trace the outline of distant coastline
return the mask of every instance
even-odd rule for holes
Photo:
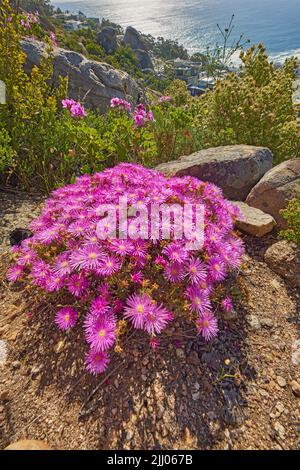
[[[206,46],[217,42],[220,38],[217,28],[218,21],[224,27],[232,13],[236,13],[235,30],[236,37],[243,33],[253,43],[264,42],[270,56],[275,62],[282,63],[287,57],[294,56],[300,58],[300,2],[296,0],[287,0],[283,3],[279,0],[253,0],[250,5],[238,0],[212,0],[208,2],[189,0],[183,0],[179,2],[175,0],[167,0],[163,2],[159,0],[148,0],[147,5],[137,0],[75,0],[56,0],[51,2],[64,10],[68,9],[74,12],[81,10],[90,16],[104,17],[125,27],[132,26],[146,34],[176,40],[186,48],[190,54],[204,51]]]

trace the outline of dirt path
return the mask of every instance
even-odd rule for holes
[[[264,249],[274,240],[270,237],[260,241],[245,237],[247,252],[245,264],[235,284],[242,295],[235,313],[229,318],[221,320],[221,331],[217,340],[208,345],[188,331],[180,333],[180,325],[175,324],[162,341],[159,352],[150,352],[142,335],[135,338],[134,348],[129,339],[121,356],[114,358],[105,376],[93,378],[84,372],[82,366],[84,342],[78,329],[63,336],[53,324],[54,308],[22,288],[9,286],[4,275],[7,262],[7,236],[13,228],[25,226],[37,211],[37,200],[0,193],[0,207],[5,216],[0,219],[0,246],[3,252],[0,279],[0,421],[0,449],[21,438],[44,439],[54,448],[63,449],[283,449],[300,449],[300,399],[293,394],[290,384],[291,380],[300,381],[300,345],[298,332],[299,326],[299,293],[289,287],[262,262]],[[103,382],[91,399],[86,398]],[[5,360],[5,346],[9,352]]]

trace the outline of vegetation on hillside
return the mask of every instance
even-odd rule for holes
[[[214,91],[207,91],[202,97],[191,98],[184,82],[175,79],[165,91],[165,98],[159,99],[156,93],[147,92],[147,102],[143,108],[136,107],[137,103],[131,103],[133,111],[120,107],[113,107],[104,115],[89,111],[80,114],[72,113],[61,104],[68,96],[66,79],[54,85],[51,79],[53,70],[51,52],[54,39],[30,16],[30,31],[26,26],[26,15],[13,12],[9,6],[9,0],[2,0],[0,12],[0,77],[7,85],[7,104],[0,106],[0,171],[2,180],[26,188],[46,191],[71,181],[80,174],[91,173],[123,161],[138,162],[150,167],[200,149],[212,146],[242,143],[269,147],[273,151],[275,163],[298,156],[300,143],[298,114],[292,103],[292,86],[295,74],[295,60],[289,59],[281,69],[276,69],[269,61],[263,46],[251,47],[242,57],[244,66],[239,74],[233,73],[222,80],[217,81]],[[34,34],[48,43],[48,56],[27,75],[24,71],[25,56],[20,45],[20,38],[26,34]],[[136,114],[153,115],[153,119],[142,119],[137,125]],[[130,60],[130,51],[123,52],[118,60]],[[87,47],[90,33],[87,29],[84,33]]]

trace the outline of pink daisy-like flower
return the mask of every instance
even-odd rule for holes
[[[112,275],[119,271],[121,267],[121,263],[116,257],[112,256],[106,255],[103,260],[102,264],[101,265],[96,271],[99,275],[107,277]]]
[[[14,282],[21,278],[24,272],[24,267],[23,265],[15,264],[8,269],[7,274],[7,280],[11,282]]]
[[[49,265],[45,262],[44,261],[39,259],[39,260],[34,261],[32,265],[31,272],[33,279],[33,283],[42,286],[45,284],[46,280],[50,278],[52,275],[51,269]]]
[[[78,317],[78,313],[77,312],[74,308],[68,307],[62,307],[56,314],[55,318],[55,322],[61,330],[66,330],[75,326]]]
[[[131,253],[133,253],[132,252],[134,248],[132,242],[131,242],[127,240],[115,240],[111,242],[110,246],[110,250],[121,256],[125,256]]]
[[[173,242],[163,249],[163,252],[168,258],[171,262],[180,264],[185,262],[189,256],[187,250],[179,243]]]
[[[205,281],[207,274],[207,272],[205,264],[200,260],[196,258],[191,258],[188,263],[186,270],[186,274],[190,281],[194,284],[196,284],[202,281]]]
[[[198,334],[200,334],[204,337],[207,342],[217,335],[218,331],[218,327],[217,320],[214,315],[210,312],[207,312],[200,316],[199,316],[196,322],[197,330],[198,330]]]
[[[129,319],[133,323],[134,327],[140,329],[144,327],[145,315],[152,309],[151,300],[148,295],[144,294],[134,294],[126,300],[127,301],[124,313],[124,317]]]
[[[144,329],[150,334],[159,334],[164,329],[168,322],[173,319],[173,315],[162,306],[155,303],[151,303],[151,308],[146,311],[144,318]]]
[[[211,309],[211,305],[208,294],[207,294],[206,290],[200,289],[197,287],[189,287],[186,292],[186,294],[190,301],[191,302],[190,307],[191,310],[197,312],[201,314],[203,314]]]
[[[93,349],[91,349],[88,354],[87,354],[85,363],[87,371],[95,375],[102,373],[105,371],[108,365],[110,360],[107,352],[103,351],[99,352]]]
[[[210,277],[212,281],[222,281],[226,276],[226,268],[220,257],[212,257],[209,262],[208,271],[209,277]]]
[[[134,272],[131,276],[131,281],[136,284],[141,284],[143,280],[143,273],[142,275],[141,271],[137,271],[139,272]]]
[[[64,283],[65,277],[62,277],[54,274],[46,278],[44,284],[44,288],[49,292],[55,292],[61,289],[64,285]]]
[[[167,280],[174,283],[179,282],[184,278],[185,273],[182,264],[174,263],[170,263],[172,264],[167,264],[164,268],[164,274]]]
[[[94,270],[100,268],[103,262],[104,258],[104,253],[97,247],[89,245],[79,249],[72,254],[70,263],[73,269],[82,269],[87,270],[92,269]]]
[[[105,314],[97,316],[93,313],[89,313],[86,318],[85,323],[86,339],[93,349],[99,352],[104,351],[111,347],[114,343],[116,338],[116,323],[115,319],[112,314]]]
[[[74,274],[69,277],[69,278],[67,282],[67,287],[70,293],[76,297],[80,297],[81,296],[86,292],[89,287],[89,282],[87,278],[81,274]]]
[[[70,263],[69,257],[69,253],[63,253],[59,255],[58,255],[56,259],[53,267],[53,271],[57,274],[61,276],[65,275],[70,274],[70,273],[72,269]]]
[[[233,306],[232,299],[228,296],[224,298],[221,303],[223,309],[227,312],[231,312],[233,308]]]
[[[106,295],[101,295],[97,297],[92,301],[90,312],[97,317],[104,314],[108,312],[109,308],[109,304],[108,299]]]
[[[35,251],[28,249],[24,249],[26,250],[23,250],[21,255],[18,259],[18,264],[23,266],[31,264],[31,263],[35,258],[36,260],[37,255]]]

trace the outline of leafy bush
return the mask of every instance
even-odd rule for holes
[[[55,322],[63,331],[73,327],[78,322],[84,327],[86,339],[90,349],[86,361],[87,369],[93,373],[103,372],[109,361],[108,350],[113,348],[117,352],[122,351],[122,334],[130,329],[142,330],[150,336],[150,343],[153,348],[159,346],[157,337],[175,317],[184,317],[193,324],[198,333],[208,341],[218,333],[217,319],[214,313],[216,306],[220,304],[224,310],[232,309],[230,297],[220,298],[220,286],[229,272],[236,269],[240,264],[243,252],[242,243],[233,232],[233,221],[239,212],[237,208],[223,198],[220,190],[215,186],[190,177],[168,179],[160,173],[136,165],[122,164],[103,172],[79,178],[75,184],[56,190],[45,204],[40,217],[32,222],[33,237],[22,242],[22,247],[13,249],[17,260],[7,273],[9,281],[23,280],[40,288],[53,296],[53,304],[60,307],[55,316]],[[163,235],[171,222],[170,214],[161,224],[153,215],[149,217],[154,204],[167,206],[179,216],[179,222],[173,224],[169,238]],[[201,249],[195,242],[200,242],[201,234],[195,216],[198,203],[205,206],[204,231],[204,244]],[[105,213],[120,203],[120,196],[127,198],[128,207],[121,213],[119,208],[116,214],[117,226],[114,225],[114,213],[105,218]],[[178,212],[188,200],[192,208],[189,213]],[[138,214],[142,212],[147,215],[142,224]],[[184,233],[178,235],[178,229],[184,225]],[[120,231],[121,237],[114,233],[115,229]]]
[[[288,59],[282,68],[276,69],[274,65],[269,62],[264,48],[261,44],[258,48],[253,47],[241,55],[244,67],[240,74],[230,74],[225,79],[217,81],[213,92],[207,92],[205,96],[193,102],[197,129],[198,147],[207,147],[232,144],[248,144],[268,147],[273,151],[275,164],[296,156],[299,151],[300,146],[299,123],[292,100],[296,63],[295,59]]]
[[[15,153],[12,147],[11,146],[11,140],[6,130],[0,128],[0,177],[9,170],[13,169]]]
[[[281,232],[281,236],[287,240],[295,243],[300,244],[300,198],[294,198],[289,202],[287,208],[281,211],[282,217],[286,220],[288,228]]]
[[[29,76],[23,71],[26,57],[21,48],[20,41],[23,34],[34,32],[38,27],[37,23],[27,25],[27,20],[11,11],[7,0],[3,0],[0,9],[0,79],[5,82],[7,94],[7,104],[0,107],[0,115],[1,125],[8,134],[11,147],[16,155],[13,168],[8,168],[8,175],[13,171],[19,182],[25,188],[35,187],[42,190],[47,190],[72,180],[83,168],[85,172],[102,169],[101,141],[97,132],[86,123],[71,117],[69,113],[63,111],[61,103],[67,92],[67,80],[62,80],[58,86],[54,87],[52,83],[53,70],[51,52],[51,42],[50,38],[47,54],[41,61],[38,67],[34,66]],[[10,164],[7,160],[4,170]],[[26,26],[21,23],[25,22]]]

